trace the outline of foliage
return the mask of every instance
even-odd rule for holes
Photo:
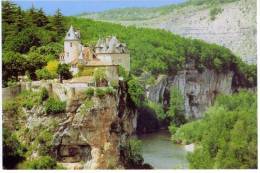
[[[106,95],[106,91],[105,90],[100,88],[96,88],[95,92],[96,90],[96,96],[100,97],[104,97]]]
[[[57,60],[52,60],[48,61],[46,68],[49,72],[55,76],[56,74],[57,76],[57,72],[59,63]]]
[[[105,89],[105,93],[109,95],[114,95],[115,93],[114,89],[111,87],[106,87]]]
[[[138,167],[142,165],[143,163],[143,158],[141,154],[142,146],[142,142],[140,140],[136,139],[130,139],[124,147],[123,145],[123,147],[126,152],[125,160],[126,159],[127,159],[127,163],[128,163],[127,167],[132,168]]]
[[[123,77],[124,80],[127,80],[128,76],[128,72],[126,71],[124,67],[120,66],[119,67],[118,71],[119,69],[119,77]]]
[[[39,105],[41,101],[41,96],[40,92],[36,92],[28,91],[27,90],[22,92],[21,93],[17,98],[17,101],[21,106],[26,108],[27,109],[32,109],[34,105],[35,106]]]
[[[171,135],[175,135],[176,132],[178,128],[175,124],[171,123],[173,124],[170,124],[169,128],[168,126],[168,129],[171,134]]]
[[[211,20],[215,20],[216,16],[224,10],[218,7],[213,7],[215,8],[210,9],[210,18]]]
[[[242,91],[232,95],[222,95],[217,98],[214,105],[206,112],[204,119],[186,124],[179,128],[173,138],[176,140],[185,140],[191,142],[196,142],[198,146],[193,153],[189,154],[188,158],[191,168],[257,168],[257,127],[256,110],[257,102],[255,93],[248,91]]]
[[[111,79],[110,84],[114,89],[118,89],[119,85],[119,81],[117,80],[112,80]]]
[[[64,112],[66,107],[66,102],[63,102],[59,100],[52,97],[50,97],[46,102],[44,106],[45,106],[45,110],[47,114],[55,114]]]
[[[58,66],[57,73],[58,73],[60,77],[60,81],[61,83],[63,79],[68,79],[72,78],[72,75],[69,69],[69,65],[67,64],[59,64]]]
[[[102,81],[107,79],[106,72],[105,74],[105,69],[101,68],[96,68],[94,71],[93,77],[94,77],[96,83],[101,83]]]
[[[45,87],[41,89],[40,92],[40,101],[41,103],[49,98],[49,95],[47,90]]]
[[[6,169],[15,169],[17,164],[18,163],[24,159],[24,157],[25,149],[17,139],[8,129],[4,128],[3,129],[3,167]]]
[[[147,105],[149,108],[154,110],[158,119],[161,121],[165,119],[166,117],[166,115],[163,109],[163,105],[161,103],[157,103],[150,101],[148,101]]]
[[[23,169],[58,169],[60,168],[55,160],[56,159],[54,159],[49,156],[41,156],[36,159],[31,160],[27,160],[20,165],[20,168]]]
[[[85,92],[85,93],[87,97],[91,97],[94,96],[94,88],[87,88]]]
[[[171,118],[173,122],[176,126],[180,126],[181,124],[185,123],[184,107],[184,98],[181,93],[181,92],[178,88],[174,87],[172,89],[171,87],[170,98],[170,106],[168,111],[167,112],[167,116]]]
[[[35,75],[36,73],[37,79],[41,80],[44,79],[44,80],[51,79],[55,78],[54,77],[53,74],[52,74],[45,68],[41,69],[36,70]]]
[[[7,85],[7,81],[11,80],[13,78],[17,80],[18,80],[18,75],[22,74],[25,70],[25,65],[26,61],[24,57],[21,54],[13,52],[4,52],[3,55],[2,64],[3,62],[3,80],[5,84],[6,85]]]
[[[128,85],[128,93],[129,93],[131,98],[134,102],[136,106],[141,106],[142,104],[142,103],[144,96],[144,87],[137,78],[132,77],[127,83]]]

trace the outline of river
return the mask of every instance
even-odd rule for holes
[[[138,137],[142,142],[142,153],[144,160],[144,162],[149,164],[153,166],[156,169],[187,169],[188,167],[188,162],[186,158],[187,151],[185,149],[183,145],[173,144],[173,143],[170,139],[170,134],[169,132],[165,130],[161,130],[161,131],[155,133],[140,135]]]

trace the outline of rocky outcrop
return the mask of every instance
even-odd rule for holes
[[[177,87],[181,92],[184,99],[184,105],[186,118],[190,119],[197,118],[201,118],[206,109],[213,103],[215,98],[217,94],[224,93],[228,94],[232,92],[232,84],[233,72],[223,73],[218,73],[212,70],[205,69],[201,74],[197,69],[191,67],[177,73],[177,75],[170,76],[170,75],[166,78],[161,78],[161,81],[158,81],[154,86],[147,88],[147,97],[151,100],[155,102],[162,102],[165,107],[169,107],[170,91],[172,87]],[[158,100],[158,98],[162,98],[162,100]],[[157,92],[159,91],[165,91],[163,92]]]
[[[77,93],[71,97],[67,97],[66,104],[66,111],[63,113],[52,115],[45,114],[44,105],[35,106],[30,110],[26,110],[26,128],[31,129],[28,131],[33,131],[36,129],[48,129],[51,127],[50,131],[53,136],[51,153],[52,157],[55,157],[58,162],[68,169],[105,169],[124,168],[125,158],[121,156],[122,150],[127,143],[130,136],[136,129],[137,114],[135,108],[131,106],[131,100],[127,92],[126,83],[120,81],[120,88],[113,94],[108,94],[98,97],[99,96],[86,97],[84,93]],[[38,156],[37,151],[36,150],[31,158]],[[37,136],[38,130],[33,134]],[[34,143],[32,138],[32,143]]]

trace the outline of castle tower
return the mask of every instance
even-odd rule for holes
[[[64,44],[64,61],[67,65],[69,63],[76,58],[78,58],[80,54],[82,45],[80,43],[80,33],[79,31],[75,31],[73,27],[71,26],[65,37]]]

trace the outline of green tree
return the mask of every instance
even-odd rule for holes
[[[60,9],[57,9],[57,10],[54,16],[53,15],[53,19],[52,24],[54,29],[58,34],[59,36],[63,36],[65,32],[64,18],[62,14]]]
[[[167,112],[168,117],[170,117],[170,118],[176,126],[179,126],[187,121],[185,120],[184,107],[184,98],[180,90],[176,87],[172,87],[170,93],[170,106],[168,111]]]
[[[208,109],[203,119],[188,123],[180,127],[173,136],[174,141],[184,141],[195,142],[197,146],[194,152],[189,154],[188,158],[191,168],[220,168],[225,169],[244,168],[257,168],[257,103],[256,94],[249,91],[239,91],[241,92],[231,95],[224,95],[218,96],[213,106]]]
[[[6,169],[15,169],[17,164],[23,160],[24,158],[25,149],[17,139],[8,129],[4,128],[3,129],[3,167]]]
[[[10,79],[14,78],[14,79],[18,80],[18,75],[20,75],[24,73],[25,72],[26,60],[21,54],[13,52],[4,52],[3,57],[3,81],[6,82]]]
[[[94,76],[95,81],[97,86],[101,86],[102,83],[107,80],[107,78],[106,73],[104,68],[96,68],[94,71],[93,78]]]
[[[59,76],[60,80],[61,84],[63,80],[64,79],[68,79],[72,78],[72,75],[70,71],[69,66],[68,64],[59,64],[58,67],[57,72]]]
[[[134,77],[133,77],[127,82],[128,86],[128,93],[129,93],[131,98],[135,104],[137,106],[141,106],[144,100],[144,87],[138,79]]]

